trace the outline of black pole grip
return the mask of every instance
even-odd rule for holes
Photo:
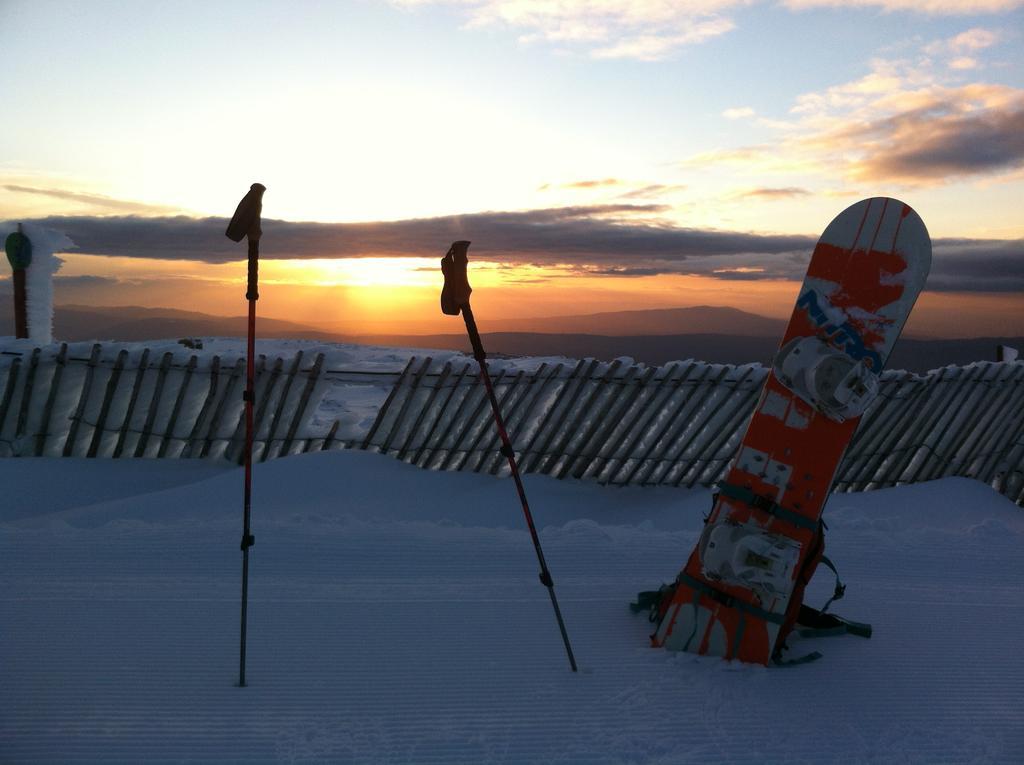
[[[478,362],[483,363],[486,359],[486,355],[470,304],[468,302],[461,306],[462,313],[473,351],[473,356]]]
[[[246,298],[248,300],[258,300],[259,296],[258,291],[258,269],[259,247],[259,239],[248,238],[248,280]]]

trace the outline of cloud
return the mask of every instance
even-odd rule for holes
[[[561,50],[581,51],[595,59],[629,59],[643,61],[660,61],[671,57],[681,49],[725,35],[737,27],[731,13],[755,0],[688,0],[682,3],[663,0],[457,0],[389,0],[393,5],[409,8],[444,6],[454,8],[466,21],[465,28],[502,27],[519,32],[519,41],[525,44],[545,43]],[[794,11],[822,8],[839,8],[845,10],[855,7],[893,12],[903,11],[927,15],[944,16],[1007,12],[1024,5],[1024,0],[783,0],[783,5]]]
[[[952,51],[958,53],[973,52],[995,45],[1001,36],[996,32],[981,28],[972,28],[956,35],[948,41],[948,46]]]
[[[595,268],[585,269],[586,275],[598,275],[624,277],[655,276],[667,273],[666,267],[649,266],[647,267],[615,267]]]
[[[96,194],[77,192],[60,189],[31,187],[13,184],[5,184],[1,187],[9,192],[44,196],[60,200],[74,202],[123,214],[140,214],[163,215],[179,211],[177,208],[118,199]]]
[[[656,218],[666,208],[656,205],[599,205],[516,212],[492,212],[388,222],[354,223],[318,223],[263,220],[262,257],[277,259],[330,258],[385,256],[440,258],[454,239],[471,239],[474,259],[499,263],[499,269],[524,264],[566,268],[591,276],[647,277],[662,274],[698,275],[723,280],[802,280],[815,241],[815,237],[683,228]],[[179,216],[167,218],[115,217],[51,217],[38,222],[66,233],[79,246],[78,253],[221,263],[243,260],[246,248],[225,238],[226,218],[193,219]],[[927,287],[930,291],[999,293],[1024,292],[1024,240],[937,239],[934,243],[933,268]],[[100,286],[94,277],[57,277],[69,286]]]
[[[691,0],[685,3],[656,0],[561,0],[546,2],[529,0],[391,0],[395,5],[411,7],[434,5],[456,6],[467,19],[467,27],[503,26],[520,31],[520,41],[526,43],[543,42],[565,48],[582,50],[595,59],[627,59],[654,61],[667,58],[683,47],[703,42],[731,31],[736,24],[724,13],[745,4],[748,0]]]
[[[568,189],[587,189],[618,186],[623,184],[623,181],[615,178],[607,178],[603,179],[585,180],[557,185],[557,188]],[[541,190],[548,190],[556,187],[551,184],[545,184],[538,189]]]
[[[935,41],[925,46],[923,50],[926,55],[945,59],[946,66],[953,70],[964,71],[979,69],[984,66],[977,56],[979,52],[998,43],[1002,37],[1000,33],[982,28],[971,28],[950,38]]]
[[[784,0],[784,5],[793,10],[803,10],[815,8],[832,7],[847,9],[853,7],[862,7],[877,8],[887,12],[908,11],[933,15],[962,15],[984,13],[1001,13],[1013,10],[1024,5],[1024,0]]]
[[[650,184],[619,195],[618,199],[648,199],[660,197],[682,191],[688,188],[686,184]]]
[[[980,65],[977,59],[971,57],[963,56],[950,60],[947,65],[952,69],[957,70],[966,70],[977,69]]]
[[[737,268],[722,268],[714,270],[714,276],[719,279],[728,280],[743,281],[760,280],[768,277],[768,273],[767,269],[760,267],[741,267]]]
[[[595,263],[618,262],[625,258],[654,258],[675,262],[711,256],[729,256],[745,253],[775,253],[806,249],[811,242],[806,236],[758,234],[686,228],[670,225],[659,217],[669,209],[658,204],[607,204],[509,212],[490,212],[388,222],[354,223],[317,223],[264,220],[261,245],[264,258],[340,258],[370,256],[440,257],[452,240],[466,238],[475,242],[474,251],[489,260],[514,263]],[[66,233],[84,254],[188,260],[216,263],[244,260],[245,248],[225,238],[226,218],[66,217],[44,218],[41,223]]]
[[[650,33],[623,37],[613,44],[594,49],[591,54],[595,59],[634,59],[642,61],[657,61],[667,58],[677,50],[685,46],[699,43],[724,34],[735,28],[735,24],[730,19],[714,18],[702,21],[691,20],[681,25],[682,29],[675,33],[661,29]]]
[[[1006,88],[969,85],[961,88],[936,90],[925,94],[909,108],[861,125],[821,134],[818,140],[834,143],[839,150],[859,154],[848,164],[848,172],[854,180],[912,183],[943,182],[966,176],[1005,172],[1024,165],[1024,91],[1012,91]]]
[[[58,288],[62,286],[71,287],[111,287],[119,285],[123,282],[118,278],[92,275],[62,275],[58,274],[53,277],[53,282]]]
[[[803,188],[795,187],[769,188],[763,187],[740,192],[735,196],[745,199],[758,199],[768,201],[772,201],[782,199],[788,199],[807,196],[812,193],[808,190]]]
[[[926,288],[931,291],[946,292],[1024,293],[1024,239],[1010,240],[942,239],[933,242],[933,261]]]
[[[753,145],[713,149],[690,157],[683,164],[692,167],[728,164],[746,173],[801,173],[856,183],[893,184],[905,186],[940,185],[968,177],[1009,176],[1024,165],[1024,90],[1001,84],[944,81],[926,57],[917,61],[873,60],[870,71],[858,79],[797,97],[790,111],[796,119],[777,128],[777,140]],[[944,48],[977,49],[993,43],[994,38],[984,30],[974,29],[943,42]]]
[[[754,109],[750,107],[736,107],[726,109],[722,112],[722,116],[728,119],[733,120],[753,117],[756,113]]]
[[[550,183],[539,186],[538,191],[546,191],[554,189],[575,190],[583,190],[629,188],[613,197],[622,200],[645,200],[659,198],[688,188],[685,184],[667,184],[657,183],[638,186],[633,182],[615,178],[606,178],[602,179],[585,180],[555,185]]]

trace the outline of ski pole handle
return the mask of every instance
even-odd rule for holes
[[[469,284],[467,270],[469,241],[461,240],[453,243],[441,262],[444,284],[441,295],[441,308],[443,313],[447,315],[458,315],[463,308],[468,307],[472,289]]]
[[[228,238],[239,243],[243,238],[248,237],[248,281],[246,297],[250,301],[258,299],[258,270],[259,240],[262,235],[261,224],[262,199],[266,187],[259,183],[253,183],[249,191],[239,203],[225,233]]]

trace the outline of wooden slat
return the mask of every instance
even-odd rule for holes
[[[432,459],[436,451],[436,446],[443,443],[457,416],[458,409],[448,414],[450,404],[454,400],[456,391],[461,388],[465,391],[462,400],[464,401],[468,391],[464,386],[464,380],[471,366],[467,361],[462,367],[454,383],[449,386],[449,391],[438,411],[437,416],[431,429],[426,435],[420,447],[411,459],[411,463],[424,468],[427,462]],[[435,438],[439,424],[443,421],[448,422]]]
[[[689,418],[691,414],[698,411],[703,404],[714,392],[718,385],[729,372],[731,368],[727,366],[720,367],[716,377],[707,384],[706,378],[713,371],[714,367],[708,365],[694,381],[694,386],[686,400],[664,419],[664,423],[650,439],[646,449],[636,459],[632,468],[621,483],[629,484],[637,479],[637,473],[642,474],[638,481],[641,485],[646,482],[646,477],[657,462],[659,455],[658,447],[663,443],[667,444],[675,440],[672,435],[681,435],[687,428],[693,428],[694,437],[700,431]]]
[[[0,438],[2,438],[7,417],[8,412],[10,408],[22,364],[22,358],[19,356],[13,359],[7,370],[8,373],[3,395],[0,399]]]
[[[553,441],[550,452],[536,472],[549,473],[556,467],[570,444],[579,431],[598,398],[606,390],[606,386],[615,378],[622,363],[621,359],[616,359],[608,367],[603,375],[597,380],[591,380],[592,389],[582,402],[571,421],[567,420],[568,424],[560,435]],[[576,403],[575,399],[565,408],[567,418]],[[577,389],[577,399],[583,394],[584,384]]]
[[[1006,446],[1002,451],[1000,459],[997,463],[997,473],[993,477],[995,486],[997,490],[1017,502],[1024,496],[1024,488],[1021,484],[1022,472],[1024,468],[1024,419],[1018,411],[1016,428],[1013,430]]]
[[[165,457],[170,444],[174,437],[174,433],[193,373],[197,365],[198,360],[196,356],[192,355],[186,365],[181,383],[158,450],[157,457],[161,458]]]
[[[340,420],[335,420],[332,425],[325,438],[321,447],[321,451],[327,451],[332,449],[340,423]]]
[[[915,391],[920,379],[908,373],[894,374],[890,372],[883,375],[880,393],[863,417],[838,468],[834,490],[849,491],[858,469],[867,454],[872,453],[877,447],[877,443],[889,433],[893,423],[902,411],[903,402]]]
[[[956,381],[956,384],[949,387],[950,393],[948,399],[941,408],[937,407],[934,416],[922,432],[921,438],[918,442],[918,450],[920,457],[907,466],[910,475],[904,474],[900,479],[910,483],[918,482],[922,474],[935,459],[941,459],[939,452],[943,439],[957,416],[962,410],[969,396],[974,392],[975,384],[988,370],[982,365],[977,365]]]
[[[54,405],[57,398],[64,369],[66,362],[68,347],[67,343],[62,343],[54,361],[54,372],[50,382],[49,389],[39,425],[39,432],[36,436],[34,452],[35,456],[43,456],[47,439],[51,433],[51,421]]]
[[[530,381],[527,377],[525,370],[521,370],[509,384],[499,403],[499,410],[502,414],[507,433],[514,449],[517,441],[510,424],[518,413],[523,398],[527,396],[530,389]],[[501,440],[496,428],[491,428],[488,442],[478,451],[477,458],[472,470],[476,472],[484,472],[483,465],[496,456],[507,464],[507,460],[501,453]]]
[[[908,426],[929,403],[933,389],[941,380],[947,370],[943,369],[936,375],[929,375],[910,399],[899,420],[893,423],[891,429],[873,453],[869,453],[866,460],[862,463],[853,484],[861,490],[876,483],[879,479],[881,469],[886,459],[892,455],[893,448],[906,432]]]
[[[670,436],[664,453],[644,479],[644,483],[678,483],[667,478],[674,472],[684,477],[692,470],[699,470],[698,465],[714,458],[724,440],[732,436],[739,422],[749,419],[749,409],[762,390],[763,380],[757,379],[756,370],[764,370],[760,367],[748,366],[738,378],[726,382],[721,386],[726,391],[715,404],[708,404],[706,412],[678,430],[678,436]],[[724,415],[721,425],[712,430],[708,429],[720,414]],[[684,457],[693,445],[692,454],[689,458]],[[730,374],[738,373],[740,368],[734,368]],[[691,434],[687,439],[682,438],[685,433]],[[722,440],[717,437],[721,434],[725,434]]]
[[[547,375],[543,375],[548,363],[545,362],[532,374],[526,384],[523,398],[516,410],[511,415],[510,420],[506,423],[509,435],[513,443],[522,443],[531,425],[533,413],[537,404],[542,398],[549,381],[558,378],[564,366],[560,363],[551,368]],[[497,475],[503,467],[507,466],[507,459],[497,451],[486,456],[481,465],[481,471]],[[537,427],[541,426],[538,421]]]
[[[122,349],[117,356],[107,382],[101,407],[87,453],[87,458],[95,458],[105,432],[106,422],[124,367],[129,355],[127,350]]]
[[[365,450],[369,447],[373,439],[388,413],[393,402],[398,392],[402,387],[404,381],[409,374],[416,360],[415,356],[409,358],[409,360],[391,389],[384,403],[378,411],[377,416],[362,443],[360,449]]]
[[[622,388],[617,396],[610,396],[600,415],[594,418],[591,428],[584,434],[576,458],[567,461],[558,478],[564,478],[571,472],[573,478],[579,479],[584,476],[604,446],[608,438],[625,414],[633,405],[639,395],[649,383],[656,371],[657,367],[648,367],[638,379],[641,367],[637,365],[630,368],[622,381]]]
[[[483,421],[463,453],[461,460],[455,469],[462,470],[466,468],[471,457],[476,453],[482,455],[491,454],[498,450],[500,438],[494,421],[493,414],[488,401],[488,406],[482,417]],[[503,413],[509,397],[517,384],[524,377],[524,371],[520,370],[513,379],[510,385],[506,385],[505,390],[498,401],[498,411]],[[487,438],[487,446],[481,446],[481,440]],[[493,386],[498,390],[498,383]]]
[[[988,445],[997,420],[1004,421],[1006,412],[1019,411],[1024,404],[1024,364],[1008,364],[1004,365],[1008,372],[999,395],[993,398],[984,415],[976,424],[962,447],[963,454],[954,458],[951,474],[974,478],[979,478],[974,466],[987,456],[985,449]]]
[[[96,367],[99,361],[101,350],[101,345],[97,343],[92,346],[91,354],[86,366],[81,395],[70,425],[68,435],[63,448],[63,456],[67,457],[72,455],[76,440],[90,395]]]
[[[27,418],[29,414],[31,401],[32,400],[41,349],[37,347],[32,352],[27,369],[15,432],[15,439],[21,439],[26,433]]]
[[[236,361],[229,375],[228,381],[220,397],[215,406],[199,455],[202,459],[208,456],[212,448],[214,441],[219,440],[218,435],[225,410],[230,400],[236,400],[236,387],[244,387],[244,380],[246,363],[245,359],[240,357]]]
[[[380,449],[380,453],[387,454],[405,419],[406,414],[425,374],[429,368],[432,362],[432,357],[426,357],[423,362],[418,372],[413,375],[407,392],[394,422]]]
[[[254,411],[252,448],[254,461],[258,459],[260,454],[264,453],[269,444],[269,440],[260,438],[264,423],[268,425],[268,432],[273,423],[268,421],[267,414],[270,408],[278,382],[282,375],[284,360],[280,357],[276,357],[272,363],[269,378],[262,381],[263,385],[257,394],[258,401]],[[244,461],[244,408],[240,420],[242,426],[240,437],[242,446],[237,451],[236,461],[241,465]],[[264,366],[261,371],[265,370],[266,360],[264,356]],[[286,375],[285,386],[290,378]],[[280,403],[281,392],[277,398]],[[293,368],[297,368],[293,359]]]
[[[1019,415],[1024,409],[1024,384],[1019,384],[1015,393],[998,414],[996,419],[982,435],[982,439],[976,447],[978,454],[967,467],[964,474],[990,484],[994,481],[999,461],[1014,429],[1014,415]]]
[[[936,433],[931,432],[925,435],[923,447],[926,451],[926,455],[918,464],[910,481],[915,482],[931,480],[951,463],[957,449],[961,433],[970,431],[981,407],[986,407],[991,399],[991,375],[997,376],[1001,370],[998,364],[977,365],[978,374],[970,375],[961,383],[961,390],[948,406],[949,415]]]
[[[294,356],[291,368],[286,376],[284,384],[278,398],[273,417],[269,424],[267,435],[260,456],[260,461],[265,461],[270,455],[272,446],[280,423],[284,416],[285,408],[290,391],[296,377],[299,372],[304,351],[300,350]],[[262,422],[257,420],[258,424]]]
[[[209,386],[201,408],[197,415],[180,456],[196,457],[197,450],[201,449],[202,440],[200,436],[214,404],[219,385],[220,369],[220,355],[214,355],[211,359],[209,374],[210,378]]]
[[[1006,419],[1009,424],[993,461],[991,471],[986,479],[991,484],[1000,492],[1008,495],[1012,492],[1014,499],[1019,498],[1019,494],[1013,491],[1010,482],[1011,476],[1019,474],[1024,466],[1024,407],[1019,407],[1014,411],[1007,413]]]
[[[310,370],[306,375],[306,382],[300,395],[293,419],[287,431],[281,448],[278,452],[278,456],[287,456],[296,437],[299,428],[305,420],[307,409],[313,393],[321,374],[325,357],[324,353],[318,353]]]
[[[617,432],[614,428],[609,435],[610,446],[603,448],[593,460],[592,474],[599,483],[605,484],[621,470],[623,464],[631,458],[634,449],[666,402],[672,398],[688,378],[696,363],[689,361],[682,365],[675,363],[663,368],[664,372],[660,377],[656,374],[647,395],[639,405],[631,418],[626,420],[622,430],[620,439],[616,442],[611,441]]]
[[[143,380],[148,367],[148,361],[150,349],[146,348],[142,352],[129,400],[112,457],[117,458],[121,455],[126,438],[134,412]]]
[[[558,435],[571,409],[578,390],[582,387],[598,363],[594,358],[580,361],[557,395],[551,407],[546,411],[542,422],[530,444],[525,448],[520,468],[523,473],[535,471],[539,463],[547,457],[551,443]]]
[[[691,488],[697,484],[711,486],[724,475],[745,433],[764,386],[764,380],[755,374],[751,379],[746,389],[737,388],[733,395],[737,403],[723,426],[711,434],[711,439],[703,451],[708,456],[703,459],[696,455],[692,465],[686,464],[678,472],[678,476],[672,483],[677,486],[682,484],[692,468],[693,476],[685,485]],[[716,456],[731,439],[736,441],[735,447],[722,457]],[[702,461],[705,467],[698,467]]]
[[[445,363],[440,374],[430,387],[430,393],[420,406],[415,419],[408,431],[402,445],[398,450],[397,459],[404,460],[416,437],[428,413],[432,408],[438,394],[451,372],[452,366],[450,361]]]
[[[923,440],[924,434],[930,433],[948,412],[947,405],[956,395],[964,378],[961,368],[953,368],[951,374],[945,378],[945,386],[934,390],[928,405],[908,430],[905,438],[896,443],[892,463],[886,463],[883,471],[879,477],[878,486],[893,486],[903,482],[902,477],[918,458],[927,457],[927,452],[922,453]]]
[[[452,444],[442,460],[438,469],[447,471],[453,461],[464,454],[459,447],[466,434],[473,432],[474,428],[479,430],[486,428],[491,420],[491,413],[483,414],[488,402],[485,386],[477,374],[477,383],[472,386],[459,411],[460,417],[460,424],[452,440]],[[498,385],[505,378],[506,370],[502,369],[493,382]],[[472,399],[475,403],[471,410],[466,410],[466,405]]]
[[[163,356],[157,372],[157,375],[146,418],[134,452],[136,458],[144,457],[149,438],[151,434],[157,413],[162,401],[162,396],[168,371],[173,360],[172,352],[166,352]]]

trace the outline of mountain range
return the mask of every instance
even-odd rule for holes
[[[787,322],[731,308],[703,306],[696,307],[615,312],[536,319],[488,320],[483,335],[485,347],[492,356],[558,356],[607,359],[625,356],[653,365],[690,357],[714,363],[770,363]],[[110,307],[59,305],[54,310],[54,337],[66,341],[102,340],[135,341],[164,338],[245,336],[246,316],[219,316],[177,309],[130,306]],[[1024,337],[999,337],[923,340],[904,337],[898,342],[888,366],[921,372],[947,365],[994,359],[997,344],[1024,348]],[[404,334],[350,334],[327,331],[296,322],[260,316],[257,329],[261,337],[310,339],[334,342],[471,351],[464,333],[420,335]],[[10,295],[0,294],[0,335],[13,335],[13,312]]]

